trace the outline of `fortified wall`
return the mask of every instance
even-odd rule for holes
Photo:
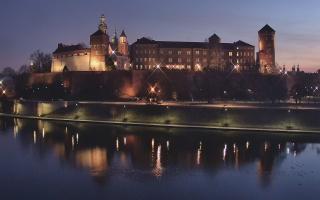
[[[205,72],[179,71],[171,70],[163,71],[159,69],[154,71],[140,70],[136,70],[128,71],[120,70],[105,72],[77,72],[32,74],[27,79],[26,85],[30,88],[34,87],[37,93],[37,85],[45,85],[62,84],[71,96],[77,98],[85,100],[103,100],[130,99],[138,97],[147,97],[151,87],[156,87],[157,96],[162,99],[191,101],[194,100],[204,100],[224,98],[233,99],[248,99],[263,100],[270,98],[280,99],[286,96],[287,92],[287,78],[281,75],[264,75],[257,73],[237,73]]]

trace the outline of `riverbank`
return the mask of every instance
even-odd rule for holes
[[[48,120],[89,123],[99,123],[119,125],[140,126],[150,126],[174,128],[213,129],[227,130],[256,131],[270,132],[303,133],[320,133],[320,107],[317,105],[311,105],[279,104],[275,106],[274,104],[248,103],[229,102],[210,104],[196,103],[181,103],[167,102],[160,105],[151,105],[143,103],[113,102],[78,102],[56,101],[45,102],[33,101],[14,101],[12,113],[1,114],[2,116],[18,118],[23,118],[39,120]]]

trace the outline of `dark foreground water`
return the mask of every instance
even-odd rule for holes
[[[52,122],[4,119],[0,119],[0,200],[23,199],[135,199],[139,200],[150,199],[256,199],[320,199],[320,135],[301,135],[267,134],[255,133],[189,130],[133,127],[116,127],[99,125],[79,124],[68,124]]]

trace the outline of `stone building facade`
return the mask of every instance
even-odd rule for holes
[[[129,45],[127,41],[127,37],[123,31],[120,37],[119,41],[114,41],[110,42],[110,39],[108,34],[108,30],[105,18],[103,14],[100,19],[98,30],[90,36],[90,49],[83,44],[72,45],[58,44],[58,48],[53,52],[52,59],[52,65],[51,70],[52,72],[73,71],[106,71],[108,68],[108,59],[112,59],[117,69],[125,69],[130,66],[129,51]],[[117,46],[112,45],[116,42]]]
[[[220,38],[215,34],[209,38],[208,42],[182,42],[160,41],[156,41],[145,37],[137,40],[131,47],[131,55],[132,67],[135,69],[153,69],[157,67],[163,67],[171,69],[191,70],[196,71],[201,71],[205,68],[219,70],[224,70],[228,68],[239,70],[250,70],[255,68],[255,47],[242,41],[238,41],[233,43],[222,43]]]
[[[259,40],[259,46],[258,59],[258,63],[260,67],[260,72],[266,74],[277,73],[277,71],[275,59],[275,30],[272,28],[267,24],[258,32]]]

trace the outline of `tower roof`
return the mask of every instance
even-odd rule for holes
[[[213,34],[210,38],[211,39],[220,39],[220,38],[217,34]]]
[[[221,43],[221,39],[220,38],[217,34],[213,34],[210,38],[209,36],[209,43],[213,44],[220,43]]]
[[[99,27],[98,25],[99,29],[100,30],[105,33],[107,32],[107,28],[106,19],[104,15],[102,14],[99,21]]]
[[[120,36],[121,37],[127,37],[123,29],[122,32]]]
[[[115,27],[115,31],[113,36],[112,39],[116,41],[118,40],[118,36],[116,28]]]
[[[100,30],[98,30],[94,33],[90,36],[95,36],[106,35],[106,33],[99,29]]]
[[[259,29],[259,33],[271,32],[275,32],[275,31],[272,27],[267,24],[260,30]]]

